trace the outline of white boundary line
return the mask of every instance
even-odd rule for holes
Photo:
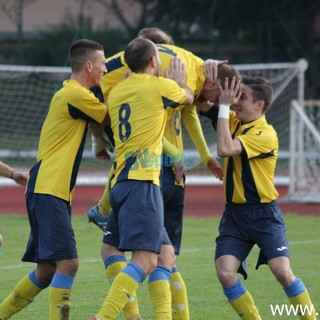
[[[12,265],[6,265],[0,266],[0,270],[11,270],[16,269],[29,268],[30,270],[30,264],[28,264],[20,261],[16,264]],[[289,246],[302,245],[318,244],[320,243],[320,239],[316,239],[312,240],[294,241],[289,241]],[[213,251],[215,247],[210,247],[212,248],[202,248],[184,249],[180,252],[185,254],[188,253],[195,253],[200,252]],[[91,263],[102,263],[101,259],[80,259],[80,263],[86,263],[84,264]]]

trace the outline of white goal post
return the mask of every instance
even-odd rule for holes
[[[43,121],[47,113],[49,104],[54,92],[60,88],[63,80],[69,78],[71,70],[67,67],[41,67],[0,65],[0,159],[17,168],[22,168],[28,170],[34,164],[39,136]],[[291,101],[296,100],[301,106],[304,100],[304,75],[308,65],[306,60],[302,59],[295,62],[283,63],[267,63],[234,65],[242,75],[266,77],[272,84],[274,92],[273,103],[267,114],[268,121],[274,126],[278,134],[280,151],[276,174],[276,183],[288,185],[289,177],[290,133],[289,135]],[[78,184],[106,184],[107,172],[111,166],[111,162],[94,159],[91,152],[91,140],[88,136],[79,174]],[[186,153],[186,163],[189,171],[187,175],[187,183],[206,184],[213,184],[218,182],[201,162],[193,143],[183,127],[184,146]],[[209,120],[204,117],[200,117],[204,134],[211,151],[216,157],[216,135]],[[0,178],[0,183],[10,183],[10,181]]]
[[[294,99],[291,104],[290,117],[290,174],[288,200],[292,202],[305,202],[320,203],[320,100],[310,100],[306,101],[301,105]]]

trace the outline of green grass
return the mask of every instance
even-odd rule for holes
[[[178,266],[184,278],[188,288],[191,320],[235,320],[237,316],[226,301],[216,277],[213,265],[214,247],[214,240],[216,236],[219,222],[218,218],[203,219],[195,218],[185,218],[182,251],[177,261]],[[87,223],[85,216],[73,216],[73,223],[76,235],[80,261],[80,267],[74,284],[72,296],[72,307],[70,319],[77,320],[82,319],[86,320],[98,310],[104,299],[109,287],[105,277],[100,252],[102,233],[96,226]],[[320,217],[309,217],[293,215],[285,215],[286,220],[292,260],[292,268],[295,274],[302,278],[308,289],[316,308],[319,312],[320,303],[319,299],[320,295],[319,275],[320,265],[319,253],[320,249],[320,236],[319,231]],[[6,297],[20,278],[33,269],[33,264],[23,263],[19,260],[24,251],[29,231],[28,219],[24,216],[6,215],[0,217],[0,231],[4,238],[3,254],[0,258],[0,301]],[[256,272],[255,267],[258,251],[255,247],[248,260],[249,278],[244,283],[253,296],[264,320],[277,319],[281,320],[296,319],[292,316],[279,316],[275,317],[271,316],[270,304],[287,304],[288,302],[282,289],[273,277],[267,266],[263,266]],[[31,320],[35,319],[44,320],[48,318],[48,299],[47,290],[40,294],[30,306],[12,318],[16,320]],[[154,319],[148,296],[146,282],[138,289],[138,296],[143,319]]]

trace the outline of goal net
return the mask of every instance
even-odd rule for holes
[[[320,203],[320,156],[320,101],[316,100],[304,101],[303,105],[300,105],[297,101],[293,100],[291,105],[290,124],[290,180],[289,185],[288,200],[294,202],[309,202]]]
[[[0,155],[0,159],[17,168],[28,170],[34,164],[39,136],[43,121],[47,113],[52,96],[61,86],[63,80],[70,77],[70,69],[66,67],[37,67],[0,65]],[[278,183],[289,183],[289,150],[290,104],[292,100],[297,100],[301,105],[304,98],[304,73],[307,67],[307,63],[304,59],[291,63],[281,63],[234,65],[242,75],[259,76],[267,78],[272,84],[274,91],[273,103],[267,114],[268,121],[274,126],[278,133],[280,150],[276,176]],[[88,135],[84,154],[79,173],[78,184],[106,184],[107,174],[112,162],[94,159],[91,150],[91,137]],[[217,181],[201,162],[198,154],[184,127],[183,132],[185,151],[186,169],[189,170],[187,183],[193,182],[202,184],[213,183]],[[200,116],[204,134],[211,151],[216,157],[216,135],[209,120]],[[1,183],[11,183],[6,179],[0,179]]]

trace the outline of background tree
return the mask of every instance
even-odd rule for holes
[[[23,64],[23,53],[24,49],[23,44],[24,40],[23,19],[23,13],[25,6],[29,5],[39,0],[0,0],[0,10],[6,14],[9,19],[13,22],[17,30],[17,39],[18,37],[17,46],[17,62],[21,64],[22,62]]]

